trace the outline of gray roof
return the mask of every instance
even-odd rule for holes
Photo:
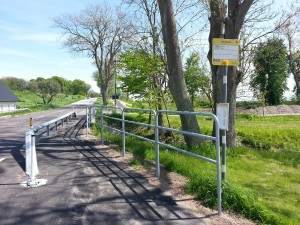
[[[16,102],[21,100],[5,85],[0,79],[0,102]]]

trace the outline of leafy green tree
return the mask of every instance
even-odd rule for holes
[[[198,95],[203,95],[207,97],[211,104],[212,106],[212,100],[211,93],[212,95],[211,81],[210,77],[206,74],[205,68],[201,67],[200,66],[200,57],[199,53],[193,52],[190,56],[186,61],[185,69],[184,74],[187,87],[191,100],[192,103],[194,107],[194,103],[195,99]]]
[[[42,77],[38,77],[37,76],[36,81],[42,81],[46,80],[46,79]]]
[[[295,85],[294,90],[296,95],[296,99],[300,100],[300,51],[293,52],[290,50],[289,49],[289,54],[288,58],[289,64],[289,71],[293,76],[295,83]]]
[[[125,69],[125,76],[121,76],[119,79],[123,82],[122,87],[124,91],[138,96],[151,102],[148,103],[154,103],[158,100],[155,97],[155,93],[159,90],[156,90],[153,81],[153,75],[162,74],[164,71],[164,65],[161,59],[156,55],[149,54],[142,50],[134,49],[136,50],[130,50],[120,55],[121,68]]]
[[[84,81],[77,79],[75,79],[72,83],[72,88],[71,88],[73,96],[74,95],[87,95],[87,94],[91,87],[90,85],[85,83]]]
[[[57,82],[51,79],[37,78],[36,80],[32,80],[30,81],[28,86],[28,90],[34,93],[41,98],[42,98],[44,104],[50,104],[53,99],[53,97],[59,93],[60,93],[60,84]]]
[[[287,44],[288,58],[289,69],[289,73],[291,73],[294,79],[295,83],[294,92],[295,90],[296,98],[300,100],[300,56],[299,35],[299,29],[300,27],[298,22],[299,18],[299,12],[300,8],[298,8],[298,13],[296,17],[290,18],[287,20],[287,24],[283,27],[281,31],[283,35],[285,38],[285,43]]]
[[[99,97],[100,95],[100,94],[92,90],[89,90],[88,93],[88,97],[95,98]]]
[[[288,69],[287,64],[287,50],[282,40],[277,38],[271,38],[265,42],[258,45],[255,51],[254,60],[255,73],[252,76],[251,87],[260,94],[264,94],[265,103],[272,105],[279,105],[282,101],[284,92],[287,88]]]
[[[121,54],[120,58],[121,66],[125,71],[125,75],[119,78],[123,83],[122,87],[123,91],[128,93],[133,94],[144,100],[148,102],[150,108],[157,110],[161,110],[163,106],[165,97],[167,90],[164,85],[166,85],[166,80],[164,63],[162,59],[156,54],[149,53],[144,50],[138,49],[133,49]],[[162,113],[158,113],[158,125],[163,126],[164,122]],[[164,135],[164,131],[160,131],[159,135]],[[149,123],[151,120],[151,116],[149,116]]]
[[[290,64],[290,69],[294,76],[295,86],[296,96],[300,101],[300,51],[296,51],[292,56],[292,62]]]
[[[70,81],[62,77],[57,76],[53,76],[52,78],[51,76],[51,79],[59,83],[60,87],[61,87],[60,89],[60,93],[66,94],[70,94],[70,86],[72,82],[73,81]]]
[[[21,79],[13,77],[4,77],[0,79],[12,90],[24,91],[27,88],[28,82],[23,79]]]

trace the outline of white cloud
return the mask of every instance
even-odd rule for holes
[[[20,56],[31,59],[39,61],[47,61],[43,59],[39,57],[38,57],[31,53],[17,50],[12,49],[3,47],[0,47],[0,55],[5,55],[16,56]]]
[[[2,29],[3,31],[11,33],[16,33],[18,30],[14,24],[1,19],[0,20],[0,33]]]
[[[34,33],[32,34],[24,34],[16,36],[17,35],[13,36],[13,39],[18,40],[33,41],[50,42],[56,42],[60,40],[61,39],[60,35],[53,33]]]

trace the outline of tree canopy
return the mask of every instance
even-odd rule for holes
[[[275,38],[271,38],[264,42],[259,44],[255,51],[254,62],[255,72],[252,77],[251,84],[252,88],[262,94],[266,104],[273,105],[277,105],[281,103],[283,99],[283,94],[287,87],[286,85],[288,76],[287,57],[287,50],[284,44],[282,39]]]
[[[31,79],[30,81],[26,81],[26,80],[13,77],[4,77],[0,79],[12,90],[25,91],[29,91],[34,93],[38,96],[43,100],[44,104],[50,103],[55,95],[59,94],[72,95],[81,95],[86,96],[88,91],[92,88],[90,85],[81,80],[77,79],[73,81],[65,79],[64,77],[54,76],[48,79],[42,77],[38,77],[35,79]]]
[[[153,75],[159,75],[160,73],[162,77],[165,71],[164,67],[164,63],[159,56],[145,52],[144,50],[134,49],[121,54],[120,59],[121,66],[125,71],[125,76],[120,76],[120,80],[123,82],[122,87],[125,91],[131,94],[137,95],[141,98],[151,102],[152,104],[156,102],[157,99],[155,98],[157,90],[153,81]]]
[[[193,52],[187,59],[185,64],[185,68],[184,74],[188,91],[191,98],[191,101],[194,106],[194,101],[197,95],[198,96],[206,96],[211,102],[211,91],[212,93],[211,86],[211,80],[209,76],[207,74],[204,68],[200,66],[200,54],[196,52]]]
[[[51,102],[54,96],[60,93],[60,87],[59,83],[51,79],[38,79],[34,80],[31,80],[28,85],[28,90],[29,90],[34,93],[41,98],[42,98],[44,104],[47,104]]]

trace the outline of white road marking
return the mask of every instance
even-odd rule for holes
[[[6,158],[0,158],[0,162],[4,161]]]

